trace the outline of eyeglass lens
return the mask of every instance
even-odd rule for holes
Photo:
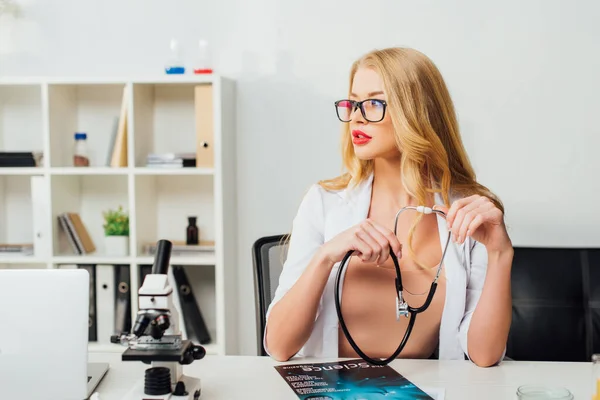
[[[348,122],[352,119],[352,115],[356,107],[360,104],[362,108],[363,117],[370,122],[379,122],[383,117],[384,109],[384,105],[383,101],[375,99],[369,99],[362,102],[357,102],[350,100],[342,100],[337,103],[337,110],[338,118],[344,122]]]

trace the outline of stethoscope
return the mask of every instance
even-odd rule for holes
[[[390,248],[390,255],[395,267],[396,274],[395,285],[397,294],[396,301],[396,320],[399,321],[401,316],[410,318],[405,334],[400,344],[394,353],[386,359],[374,359],[366,355],[358,346],[350,334],[344,321],[341,310],[340,282],[343,271],[348,261],[352,255],[353,251],[348,251],[340,263],[335,282],[335,304],[340,326],[346,338],[352,347],[361,358],[370,363],[376,365],[386,365],[390,362],[395,359],[405,346],[411,334],[417,315],[427,310],[435,294],[444,259],[450,242],[451,232],[449,232],[435,278],[432,283],[425,301],[423,305],[417,308],[411,306],[403,299],[403,291],[402,278],[397,258],[393,251]],[[400,209],[395,216],[394,233],[396,236],[398,219],[401,213],[407,210],[413,210],[425,214],[437,214],[446,217],[446,214],[442,211],[423,206],[407,206]]]

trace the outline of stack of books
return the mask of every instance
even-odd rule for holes
[[[75,254],[82,255],[93,253],[96,249],[94,244],[87,230],[80,217],[77,213],[63,213],[58,216],[59,223],[65,233],[70,244]]]
[[[196,167],[196,153],[166,153],[160,154],[152,153],[147,156],[147,162],[146,166],[156,168],[175,168],[192,167]]]
[[[41,165],[41,153],[33,152],[0,152],[0,167],[36,167]]]
[[[0,257],[11,256],[30,256],[34,254],[34,248],[33,244],[10,244],[0,243]]]

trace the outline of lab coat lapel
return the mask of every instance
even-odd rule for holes
[[[445,353],[454,354],[461,351],[457,341],[458,330],[465,308],[466,276],[466,272],[464,268],[464,260],[462,256],[464,249],[464,245],[457,245],[451,239],[443,262],[446,276],[446,294],[440,329],[439,358],[448,358]],[[448,235],[448,226],[445,218],[437,214],[438,228],[441,246],[443,252]],[[439,194],[435,194],[435,204],[444,206],[443,200]]]
[[[371,174],[366,180],[360,183],[355,187],[343,190],[338,193],[340,200],[339,204],[327,216],[325,227],[325,241],[327,241],[343,231],[359,223],[363,220],[367,218],[369,212],[372,189],[372,185],[373,175]]]

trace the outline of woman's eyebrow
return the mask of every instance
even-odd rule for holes
[[[367,95],[367,97],[370,97],[378,95],[382,95],[385,93],[382,91],[376,91],[374,92],[369,92]],[[350,96],[353,97],[360,97],[354,93],[351,93]]]

